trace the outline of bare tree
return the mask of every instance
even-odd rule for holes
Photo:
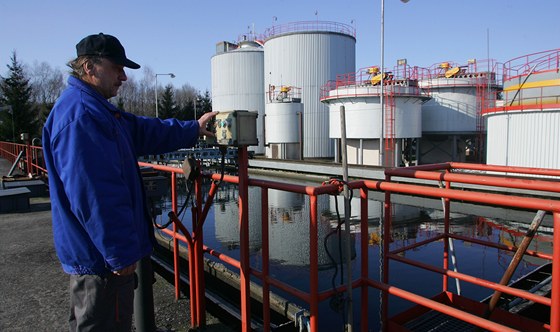
[[[40,62],[35,61],[29,73],[31,90],[31,98],[35,105],[37,105],[39,112],[38,119],[40,127],[44,123],[57,98],[65,88],[64,75],[62,71],[58,68],[54,68],[46,62]]]

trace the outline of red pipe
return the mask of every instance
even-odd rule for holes
[[[364,180],[365,185],[369,188],[375,190],[398,193],[405,193],[433,197],[440,197],[449,198],[455,200],[462,200],[481,203],[521,208],[535,210],[556,211],[560,211],[560,201],[556,201],[544,199],[528,197],[511,196],[499,194],[483,193],[466,191],[451,189],[444,189],[415,185],[378,181]]]
[[[310,269],[310,328],[312,332],[316,332],[319,330],[318,321],[319,310],[318,309],[319,298],[318,277],[318,229],[317,206],[317,196],[313,195],[309,197],[310,199],[310,210],[309,241]]]
[[[240,243],[240,281],[242,332],[249,332],[251,328],[250,301],[250,278],[249,241],[248,192],[248,154],[246,145],[238,147],[239,179],[239,221]]]
[[[547,181],[542,180],[520,179],[505,177],[475,175],[452,173],[442,173],[436,172],[418,171],[406,169],[398,169],[391,173],[394,176],[408,177],[421,179],[425,179],[439,181],[447,181],[498,187],[523,189],[554,192],[560,192],[560,187],[557,182]]]
[[[196,208],[193,211],[193,216],[192,220],[196,222],[196,229],[194,224],[192,229],[197,231],[193,235],[194,259],[196,276],[197,312],[197,319],[200,326],[206,326],[205,291],[204,264],[203,237],[203,230],[202,225],[205,219],[205,216],[201,216],[202,192],[202,182],[199,177],[195,182],[195,190],[197,202]],[[207,208],[208,202],[206,203],[205,209]]]
[[[471,164],[467,163],[451,162],[450,164],[452,168],[461,169],[476,170],[493,171],[500,172],[517,173],[539,175],[560,176],[560,170],[556,169],[538,168],[525,167],[509,166],[496,165],[480,164]]]
[[[360,277],[361,291],[361,304],[360,308],[361,322],[361,332],[367,332],[369,323],[368,320],[368,311],[369,303],[368,288],[366,284],[361,281],[369,279],[368,270],[368,239],[369,232],[368,227],[368,191],[361,187],[360,192],[360,211],[361,215],[360,232],[360,240],[361,244],[360,248],[361,256],[361,273]]]
[[[527,299],[534,302],[549,306],[551,305],[550,299],[546,297],[537,295],[518,289],[496,283],[483,279],[464,274],[450,270],[446,270],[433,266],[402,257],[398,255],[390,254],[389,257],[394,260],[410,265],[434,272],[438,273],[474,284],[495,290],[498,290],[502,292]]]
[[[554,227],[555,231],[553,237],[554,238],[553,255],[556,258],[552,266],[552,278],[551,301],[551,310],[550,323],[551,331],[560,331],[560,314],[559,310],[560,306],[560,262],[557,261],[560,259],[560,212],[554,212],[553,217]]]
[[[480,317],[463,311],[424,297],[418,295],[398,288],[387,284],[381,283],[370,279],[367,280],[368,284],[383,291],[396,296],[431,309],[459,319],[482,328],[492,331],[509,332],[515,332],[519,330],[512,329],[506,326],[484,319]]]

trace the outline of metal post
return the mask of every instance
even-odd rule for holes
[[[383,167],[384,161],[384,148],[383,144],[384,136],[384,79],[384,0],[381,0],[381,48],[380,46],[381,52],[381,57],[380,66],[381,74],[380,72],[381,77],[380,82],[380,92],[381,126],[379,148],[379,165]]]
[[[552,278],[551,300],[550,317],[550,331],[556,331],[560,330],[560,314],[559,310],[560,306],[560,266],[559,262],[560,256],[560,232],[555,231],[553,237],[553,255]],[[556,230],[560,229],[560,212],[555,211],[553,214],[553,219],[554,229]]]
[[[345,209],[344,214],[344,238],[346,242],[345,246],[346,274],[347,300],[346,298],[347,306],[347,320],[345,328],[345,332],[351,332],[353,328],[353,312],[352,289],[352,275],[351,252],[350,216],[350,195],[348,185],[348,171],[346,137],[345,112],[345,107],[340,105],[341,136],[341,147],[342,163],[344,194],[344,205]]]
[[[155,77],[155,115],[157,119],[159,117],[158,112],[158,89],[157,78],[158,74],[156,74]]]
[[[137,331],[142,332],[151,332],[156,330],[154,314],[153,291],[153,287],[154,277],[152,269],[151,260],[151,256],[146,256],[139,261],[135,272],[138,278],[138,285],[135,290],[134,301],[134,323]]]
[[[249,229],[248,224],[249,220],[248,213],[248,153],[246,145],[238,147],[239,179],[239,221],[240,243],[240,279],[241,307],[242,331],[247,332],[251,330],[250,297],[250,278],[249,245]]]

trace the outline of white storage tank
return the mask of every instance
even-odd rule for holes
[[[347,154],[349,164],[396,166],[409,163],[415,158],[409,155],[405,156],[405,150],[412,150],[413,139],[421,137],[422,122],[421,113],[421,105],[428,97],[421,92],[414,77],[415,73],[410,67],[400,65],[392,71],[385,70],[383,83],[384,113],[382,118],[381,95],[381,72],[377,66],[363,68],[355,72],[340,75],[335,81],[331,81],[323,87],[321,101],[329,106],[330,118],[329,135],[337,141],[337,154],[334,161],[338,161],[338,149],[341,136],[341,128],[340,107],[345,106]],[[381,136],[383,140],[380,145]]]
[[[510,60],[504,64],[503,85],[503,98],[502,105],[494,108],[485,109],[483,113],[487,120],[487,163],[499,165],[559,169],[560,165],[560,58],[560,49],[556,49],[523,56]]]
[[[296,86],[302,88],[303,118],[303,158],[317,158],[332,157],[334,153],[333,143],[328,133],[329,117],[327,106],[322,104],[319,99],[321,86],[324,82],[335,79],[336,75],[355,70],[355,29],[349,25],[333,22],[311,21],[313,22],[296,22],[272,27],[266,30],[264,48],[265,48],[264,59],[265,87],[272,85],[283,85]]]
[[[261,44],[255,38],[244,36],[238,44],[223,42],[217,43],[217,51],[211,60],[212,98],[212,111],[246,110],[258,113],[257,122],[257,130],[258,146],[248,148],[258,154],[264,154],[264,128],[263,124],[264,112],[264,50]]]
[[[289,86],[280,86],[270,85],[266,96],[265,117],[265,134],[266,154],[267,158],[298,160],[302,160],[302,146],[301,144],[302,136],[303,104],[301,102],[301,89]]]
[[[420,163],[426,164],[453,161],[483,161],[483,145],[486,129],[481,113],[482,108],[494,105],[496,92],[500,87],[497,82],[496,75],[496,63],[492,60],[486,60],[478,61],[474,59],[468,61],[467,65],[461,65],[451,62],[444,62],[436,64],[427,69],[419,79],[419,86],[429,93],[432,98],[422,106],[422,128],[423,136],[420,142]]]

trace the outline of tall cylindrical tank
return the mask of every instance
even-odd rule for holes
[[[212,109],[215,111],[246,110],[258,113],[257,124],[257,136],[259,144],[255,147],[249,147],[258,154],[264,154],[264,128],[263,124],[264,112],[264,49],[257,41],[243,40],[237,44],[223,42],[217,43],[217,53],[211,58],[212,98]]]
[[[320,103],[320,87],[326,81],[335,79],[337,75],[355,70],[355,47],[356,41],[354,28],[341,23],[313,21],[315,22],[298,22],[272,27],[266,30],[264,48],[265,87],[276,84],[301,87],[302,91],[302,102],[304,106],[303,117],[303,156],[308,158],[319,157],[332,157],[334,153],[333,141],[328,136],[329,116],[327,106]]]
[[[560,49],[556,49],[523,56],[510,60],[504,64],[502,105],[494,108],[485,109],[483,113],[487,120],[487,163],[500,165],[560,169],[560,111]]]
[[[431,66],[419,80],[419,86],[428,91],[432,98],[422,106],[422,129],[423,135],[420,154],[421,163],[433,163],[451,161],[466,161],[468,157],[476,153],[481,161],[485,131],[485,126],[481,113],[483,106],[490,103],[494,105],[496,92],[499,88],[496,77],[496,63],[491,60],[478,61],[473,59],[468,61],[468,65],[460,65],[450,62],[444,62]]]

